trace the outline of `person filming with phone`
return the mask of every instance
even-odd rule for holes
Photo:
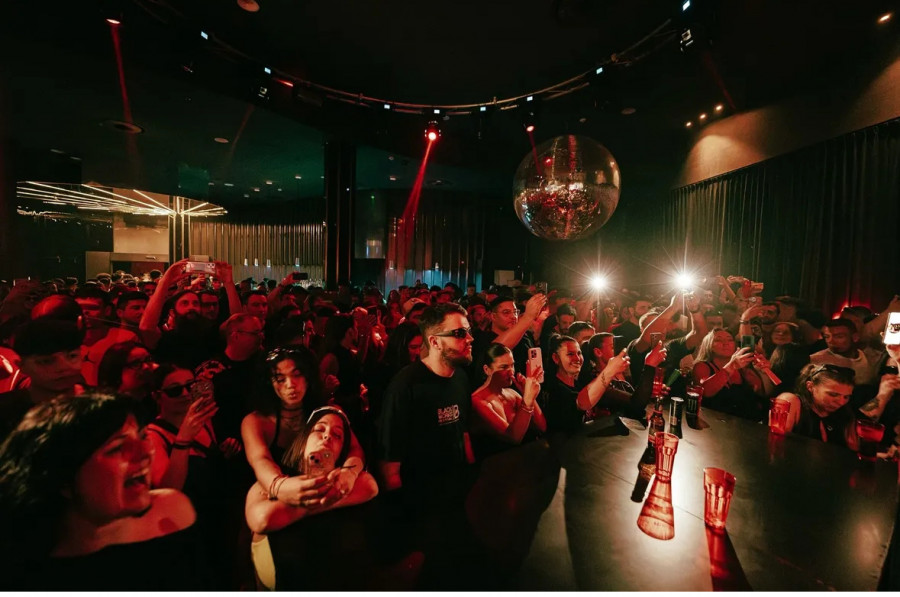
[[[738,416],[754,420],[763,420],[768,409],[768,401],[764,398],[766,391],[762,378],[755,368],[758,361],[755,356],[753,342],[736,350],[735,340],[731,333],[723,329],[714,329],[705,336],[700,345],[692,373],[693,381],[703,386],[703,406]]]

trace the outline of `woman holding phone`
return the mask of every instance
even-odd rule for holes
[[[734,337],[727,330],[716,328],[708,333],[701,342],[692,373],[693,381],[703,386],[703,406],[758,421],[765,418],[769,401],[764,399],[766,389],[761,377],[754,369],[755,355],[752,346],[736,349]]]

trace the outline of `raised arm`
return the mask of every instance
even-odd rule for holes
[[[157,286],[157,291],[153,293],[148,302],[139,324],[140,333],[144,344],[150,348],[155,348],[161,338],[162,334],[158,324],[166,301],[168,297],[168,288],[182,277],[184,273],[184,266],[189,259],[183,259],[172,264],[161,277]]]
[[[651,338],[653,333],[660,333],[664,338],[669,323],[680,310],[683,304],[683,296],[680,292],[676,292],[673,296],[668,307],[648,325],[642,332],[635,346],[635,350],[639,352],[647,351],[651,346]]]
[[[229,308],[229,316],[240,313],[242,309],[242,305],[233,280],[233,269],[231,265],[223,261],[216,261],[216,276],[221,282],[225,290]]]
[[[502,344],[512,349],[519,343],[527,331],[530,329],[547,302],[547,297],[543,294],[535,294],[526,303],[525,310],[514,326],[497,336],[494,342]]]
[[[610,383],[615,377],[628,369],[630,365],[630,359],[627,355],[627,351],[623,349],[620,353],[611,359],[601,373],[584,388],[579,393],[576,399],[576,403],[579,409],[585,411],[589,410],[595,406],[603,396]]]

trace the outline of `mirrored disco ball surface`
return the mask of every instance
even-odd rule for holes
[[[513,187],[515,209],[519,218],[528,230],[538,237],[550,240],[572,240],[584,238],[599,230],[611,217],[618,205],[621,183],[619,167],[613,155],[602,145],[587,137],[566,134],[542,143],[536,147],[536,153],[528,153],[516,170]]]

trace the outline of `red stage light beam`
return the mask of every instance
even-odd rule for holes
[[[428,130],[426,134],[427,143],[426,150],[404,211],[398,236],[400,241],[397,269],[401,271],[405,271],[413,239],[415,228],[415,220],[417,213],[428,160],[432,147],[438,136],[437,132]]]

